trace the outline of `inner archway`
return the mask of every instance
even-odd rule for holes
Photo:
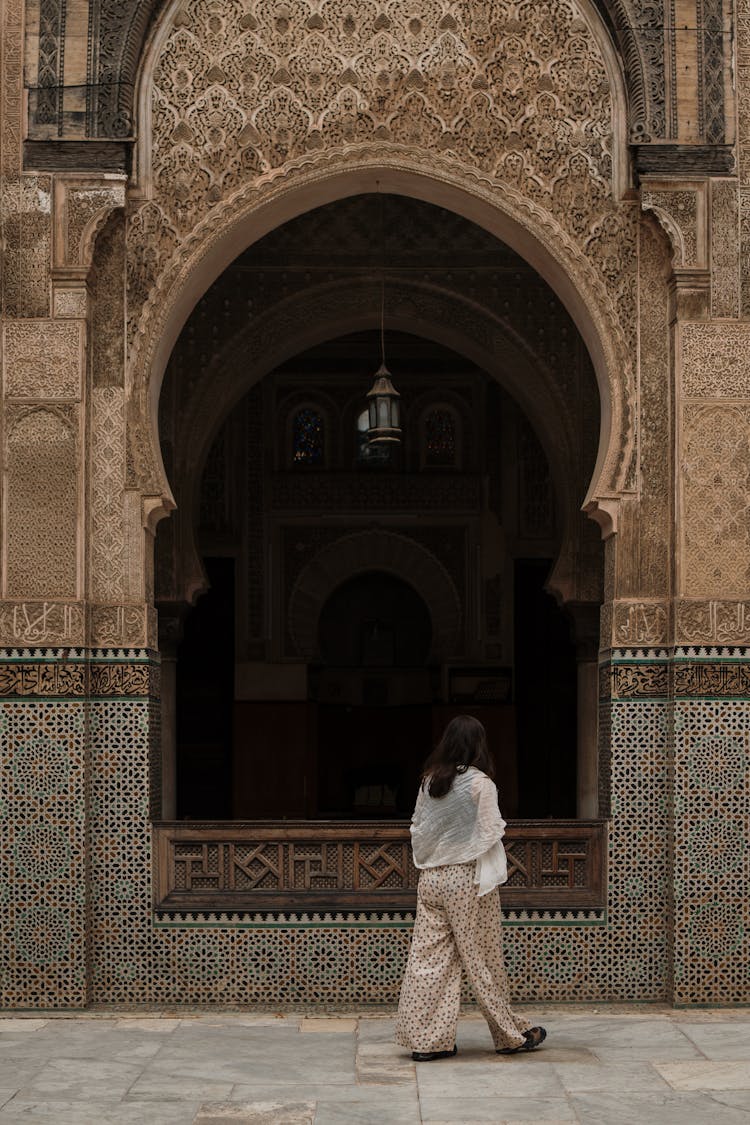
[[[497,748],[508,815],[569,817],[576,814],[577,745],[595,746],[596,713],[577,714],[576,666],[595,669],[595,627],[602,577],[598,530],[580,512],[596,456],[599,426],[596,382],[586,350],[561,302],[521,257],[459,216],[406,197],[369,194],[317,209],[272,233],[240,257],[197,305],[173,354],[161,406],[162,447],[180,509],[158,535],[157,591],[169,685],[169,635],[179,635],[176,696],[188,710],[203,689],[222,709],[213,752],[205,739],[190,747],[200,725],[178,715],[179,817],[344,817],[406,816],[420,763],[455,710],[480,711]],[[354,584],[375,573],[411,588],[429,615],[429,652],[408,672],[386,675],[364,665],[343,675],[330,651],[331,615]],[[379,344],[373,322],[383,288],[388,359],[402,397],[403,439],[388,457],[370,457],[360,424]],[[397,772],[368,759],[345,765],[337,748],[365,730],[373,747],[400,743],[387,727],[406,731]],[[229,601],[233,606],[223,642],[212,635]],[[206,645],[234,652],[205,666]],[[378,806],[360,766],[386,796]],[[207,803],[219,774],[225,788]],[[201,774],[214,753],[213,778]]]
[[[395,575],[380,571],[368,571],[344,581],[327,599],[318,618],[320,664],[311,669],[313,695],[318,704],[317,729],[317,802],[319,814],[328,817],[409,817],[424,751],[432,739],[431,707],[433,694],[428,660],[432,643],[432,623],[428,607],[413,586]]]

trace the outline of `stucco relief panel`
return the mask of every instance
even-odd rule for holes
[[[737,318],[740,314],[740,245],[738,184],[736,180],[724,180],[716,179],[711,182],[711,313],[713,317]]]
[[[741,313],[744,317],[750,315],[750,0],[738,0],[736,8],[737,80],[738,114],[738,162],[740,177],[739,205],[740,209],[740,225]]]
[[[123,207],[125,203],[125,177],[110,174],[93,180],[65,176],[57,177],[55,184],[55,211],[56,217],[55,258],[57,265],[89,265],[96,233],[112,210]]]
[[[659,181],[645,181],[641,199],[643,209],[653,211],[669,235],[673,246],[673,264],[679,267],[704,266],[706,262],[706,212],[705,185],[677,188],[665,185]]]
[[[682,464],[681,559],[681,592],[686,598],[724,594],[742,595],[750,583],[750,405],[736,405],[687,403],[683,410]]]
[[[693,322],[680,325],[682,373],[682,387],[685,395],[692,398],[750,398],[750,365],[747,360],[750,347],[750,325],[741,323],[710,324],[698,322]]]
[[[90,498],[91,540],[90,544],[91,596],[97,600],[108,601],[122,596],[124,587],[124,549],[123,502],[125,463],[125,415],[124,390],[114,387],[94,387],[91,394],[91,470]]]
[[[84,353],[84,325],[79,323],[36,320],[10,321],[3,326],[4,371],[4,391],[9,398],[51,400],[80,399]]]
[[[15,405],[6,411],[6,450],[4,543],[6,596],[20,599],[75,598],[78,594],[79,477],[78,464],[78,408],[72,405],[41,407]]]

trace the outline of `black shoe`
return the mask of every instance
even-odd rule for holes
[[[517,1053],[523,1051],[530,1051],[538,1047],[543,1043],[547,1036],[546,1029],[540,1026],[536,1026],[529,1029],[523,1033],[525,1042],[517,1047],[496,1049],[496,1053],[505,1054]]]
[[[431,1052],[412,1052],[412,1060],[421,1062],[425,1062],[455,1056],[457,1053],[457,1046],[454,1046],[451,1050]]]

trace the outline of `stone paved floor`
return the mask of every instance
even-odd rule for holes
[[[315,1017],[222,1012],[139,1015],[87,1014],[49,1018],[0,1018],[0,1125],[37,1121],[58,1125],[250,1125],[399,1125],[409,1123],[583,1123],[587,1125],[718,1125],[750,1122],[750,1010],[677,1012],[664,1008],[591,1007],[523,1010],[546,1025],[550,1034],[543,1050],[507,1058],[493,1054],[485,1024],[473,1015],[461,1019],[457,1058],[417,1066],[392,1041],[392,1018],[374,1015]]]

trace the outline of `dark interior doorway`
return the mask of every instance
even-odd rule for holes
[[[426,604],[411,585],[388,573],[372,572],[355,576],[333,592],[323,608],[319,623],[319,645],[323,663],[311,675],[312,693],[318,702],[317,811],[323,817],[403,817],[411,814],[420,768],[431,742],[432,681],[427,664],[432,636],[432,623]]]
[[[208,558],[204,562],[210,586],[186,618],[183,638],[178,650],[177,704],[177,819],[223,819],[231,816],[232,707],[234,683],[235,576],[233,558]]]
[[[576,817],[576,788],[577,676],[575,647],[571,639],[570,621],[543,587],[553,564],[550,559],[517,559],[515,566],[515,654],[519,800],[519,816],[523,818]]]

